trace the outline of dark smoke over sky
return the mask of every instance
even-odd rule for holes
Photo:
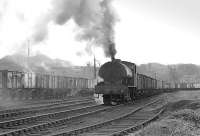
[[[75,23],[80,29],[76,37],[77,40],[83,41],[87,41],[89,44],[86,50],[90,49],[91,45],[98,46],[102,47],[104,51],[106,57],[110,57],[115,55],[116,53],[115,45],[114,40],[114,27],[117,20],[116,15],[111,4],[112,4],[112,0],[53,0],[52,3],[52,7],[46,15],[44,16],[36,23],[34,32],[32,36],[32,38],[35,43],[43,41],[48,35],[48,25],[51,21],[58,25],[62,25],[66,24],[69,20],[73,20]]]

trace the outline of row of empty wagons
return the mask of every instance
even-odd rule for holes
[[[200,86],[200,84],[196,83],[190,83],[182,82],[176,83],[172,83],[165,81],[156,79],[142,74],[137,73],[137,88],[140,89],[152,89],[150,88],[155,89],[155,88],[158,89],[165,89],[180,88],[184,88],[182,89],[189,88],[199,88]]]
[[[137,89],[161,89],[168,88],[172,88],[171,83],[161,80],[160,80],[147,76],[146,75],[137,73]]]
[[[4,70],[0,70],[0,80],[1,96],[4,98],[10,98],[15,99],[13,98],[20,99],[39,99],[44,98],[42,99],[57,98],[63,98],[67,96],[72,95],[78,91],[86,89],[90,89],[94,87],[94,83],[93,79],[74,77],[69,77],[60,75],[56,75],[53,73],[49,73],[43,74],[39,73],[27,72],[14,71]]]

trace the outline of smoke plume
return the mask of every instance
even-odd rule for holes
[[[83,40],[88,42],[89,43],[87,49],[90,48],[91,43],[96,46],[98,46],[102,47],[106,56],[107,57],[111,57],[113,58],[116,53],[116,51],[114,41],[114,29],[115,23],[117,20],[115,13],[111,5],[112,0],[53,0],[52,3],[52,8],[47,16],[36,24],[35,31],[33,35],[33,39],[35,42],[39,42],[44,40],[47,37],[48,33],[48,23],[52,21],[56,24],[59,25],[63,25],[72,19],[77,25],[80,29],[79,33],[77,35],[76,39],[80,40],[81,41]]]
[[[41,17],[34,26],[34,28],[33,33],[31,38],[34,43],[37,43],[42,41],[45,40],[48,35],[48,24],[50,21],[50,16],[46,16],[43,18]]]
[[[3,12],[5,12],[7,6],[7,2],[5,0],[1,0],[3,1],[0,1],[0,20],[1,22],[1,18],[3,17]]]
[[[40,1],[28,0],[30,1],[23,0],[19,2],[14,0],[0,0],[0,36],[6,38],[1,38],[0,41],[2,44],[9,45],[27,45],[27,41],[31,41],[31,45],[37,44],[45,40],[48,36],[49,30],[49,26],[53,24],[60,25],[64,25],[70,20],[74,22],[79,29],[75,38],[76,40],[83,41],[87,41],[88,45],[85,50],[89,53],[91,50],[92,46],[97,46],[102,47],[106,56],[113,58],[116,52],[114,41],[114,27],[117,20],[115,13],[112,6],[112,0],[46,0]],[[31,8],[35,9],[39,3],[38,10],[32,11]],[[15,37],[11,40],[6,40],[10,37]],[[7,32],[7,29],[12,30]]]

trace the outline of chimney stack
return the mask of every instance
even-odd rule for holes
[[[112,55],[111,58],[112,61],[116,60],[115,59],[114,55]]]

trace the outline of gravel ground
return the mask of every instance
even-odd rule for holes
[[[165,98],[160,103],[160,104],[149,107],[148,110],[153,110],[157,109],[164,108],[166,109],[164,113],[158,120],[152,123],[138,131],[128,135],[131,136],[200,136],[200,90],[198,91],[181,91],[174,93],[168,93]]]

